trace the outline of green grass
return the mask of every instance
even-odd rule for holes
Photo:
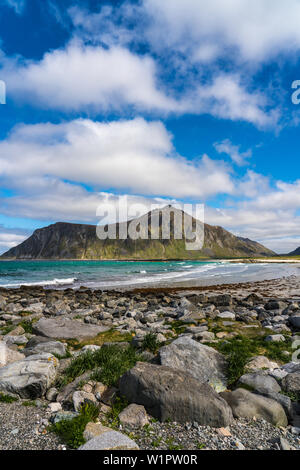
[[[167,440],[166,438],[166,442],[165,440],[167,447],[168,445],[168,450],[182,450],[183,448],[183,446],[179,444],[175,444],[174,442],[174,438],[168,438]]]
[[[15,327],[14,325],[9,322],[5,325],[5,326],[0,329],[2,335],[4,335],[4,336],[11,332]]]
[[[89,351],[81,355],[74,359],[64,372],[66,383],[70,382],[87,371],[93,371],[91,378],[93,380],[100,381],[106,385],[116,385],[120,376],[135,365],[137,361],[143,361],[143,356],[137,353],[135,349],[130,346],[126,349],[122,349],[116,345],[111,345],[102,348],[94,352]]]
[[[94,345],[101,346],[105,343],[110,342],[118,343],[116,342],[130,342],[132,339],[132,333],[121,333],[117,330],[111,329],[111,330],[101,333],[95,337],[79,342],[73,339],[71,340],[66,340],[67,344],[76,350],[80,350],[83,347],[87,345]]]
[[[144,337],[142,345],[142,350],[146,350],[151,352],[154,354],[156,354],[161,344],[157,339],[157,335],[156,335],[152,333],[149,333]]]
[[[155,448],[159,447],[160,443],[161,445],[162,437],[158,437],[156,438],[151,442],[151,446]]]
[[[33,334],[33,323],[32,321],[24,320],[23,321],[19,323],[19,327],[20,326],[24,329],[25,333]]]
[[[250,338],[239,335],[237,336],[212,345],[214,347],[220,352],[226,356],[228,364],[227,372],[228,384],[229,386],[234,385],[237,381],[245,372],[247,363],[251,357],[258,355],[265,355],[271,360],[285,363],[290,359],[282,352],[286,351],[291,352],[291,340],[287,337],[285,342],[265,342],[265,336]]]
[[[125,397],[123,397],[117,396],[111,406],[111,410],[107,413],[106,414],[106,418],[101,423],[105,425],[111,427],[117,430],[120,424],[119,415],[129,404]]]
[[[83,435],[86,425],[90,422],[95,422],[99,414],[99,410],[97,406],[91,403],[86,403],[81,407],[79,415],[71,420],[63,420],[50,426],[49,431],[57,434],[70,448],[75,449],[84,444],[85,442]]]
[[[207,446],[203,443],[199,442],[200,443],[196,443],[196,448],[199,450],[201,450],[205,448]]]
[[[34,407],[36,406],[36,402],[34,401],[26,401],[22,403],[22,406],[29,407]]]
[[[289,397],[292,402],[300,402],[300,392],[287,392],[281,391],[280,393],[288,397]]]
[[[177,320],[169,323],[168,322],[165,324],[169,324],[174,332],[178,335],[184,333],[187,327],[192,325],[192,323],[190,324],[184,322],[180,320]]]
[[[0,392],[0,403],[12,403],[19,400],[18,399],[18,398],[8,395],[4,394],[5,393]]]

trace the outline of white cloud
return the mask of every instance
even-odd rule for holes
[[[252,150],[250,149],[245,152],[241,152],[240,150],[240,146],[235,145],[228,139],[226,139],[221,142],[215,143],[214,146],[218,153],[222,154],[223,153],[227,154],[231,158],[233,162],[240,166],[242,166],[248,163],[248,159],[252,156]]]
[[[129,109],[163,114],[170,113],[183,114],[189,112],[195,114],[207,113],[220,118],[249,122],[259,127],[275,126],[279,116],[276,111],[267,111],[268,101],[258,90],[249,91],[245,82],[238,73],[226,74],[216,71],[213,77],[196,83],[187,75],[184,90],[180,93],[174,91],[175,83],[169,82],[167,93],[159,68],[151,56],[134,54],[124,47],[114,46],[107,48],[100,46],[88,46],[74,39],[65,49],[56,50],[46,53],[40,61],[31,61],[19,59],[12,59],[2,56],[2,64],[1,77],[7,82],[10,96],[20,104],[25,102],[51,109],[60,109],[66,111],[89,111],[95,113],[113,111],[123,112]]]
[[[8,229],[0,225],[0,254],[17,245],[21,243],[28,237],[28,233],[27,232],[21,233],[21,231],[17,229],[16,230]]]
[[[149,40],[158,50],[166,46],[182,52],[192,52],[197,58],[197,51],[201,51],[203,44],[207,43],[218,48],[222,44],[220,55],[228,55],[244,61],[264,61],[272,59],[283,53],[290,55],[296,54],[300,47],[300,32],[299,28],[300,8],[300,0],[291,0],[287,3],[280,0],[261,0],[257,1],[249,0],[212,0],[208,2],[204,0],[143,0],[142,12],[146,13],[151,18],[150,27],[147,32]]]
[[[3,61],[3,67],[1,75],[9,85],[10,93],[20,102],[29,101],[33,104],[37,103],[48,108],[57,108],[65,110],[75,110],[91,108],[98,111],[116,109],[122,110],[123,106],[132,106],[137,109],[142,109],[166,111],[178,111],[180,108],[177,102],[158,90],[156,82],[156,66],[154,60],[147,56],[139,56],[121,47],[114,47],[107,49],[101,47],[85,46],[77,42],[72,42],[64,49],[59,49],[45,54],[41,61],[14,61],[7,58]]]
[[[230,204],[230,207],[225,207],[218,209],[208,208],[206,212],[206,221],[209,223],[224,226],[237,235],[252,239],[260,242],[279,253],[287,253],[295,249],[299,246],[299,237],[300,217],[299,213],[300,203],[300,180],[289,184],[278,182],[272,187],[266,177],[257,174],[253,172],[249,172],[244,181],[239,183],[239,192],[249,197],[249,199]]]
[[[24,125],[15,128],[7,140],[0,142],[0,177],[3,186],[14,187],[18,192],[22,189],[28,191],[32,194],[43,189],[45,177],[89,185],[95,188],[107,189],[112,188],[122,191],[128,191],[139,194],[187,198],[185,197],[204,198],[223,193],[230,194],[235,190],[230,175],[231,169],[221,161],[214,161],[205,155],[196,161],[189,161],[175,153],[172,143],[172,137],[161,122],[148,122],[140,117],[133,120],[104,123],[87,120],[77,120],[57,125],[50,124]]]

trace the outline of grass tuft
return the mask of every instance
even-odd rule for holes
[[[135,365],[137,361],[143,361],[143,356],[137,353],[135,349],[130,346],[126,349],[122,349],[116,345],[110,345],[93,352],[89,351],[76,357],[67,368],[64,373],[67,381],[71,381],[82,374],[87,371],[93,371],[91,378],[93,380],[100,381],[106,385],[116,385],[120,376]]]
[[[79,415],[71,420],[63,420],[50,426],[49,431],[57,434],[70,448],[75,449],[84,444],[85,442],[83,435],[86,425],[90,422],[95,422],[98,417],[99,413],[99,408],[91,402],[86,403],[81,407]]]
[[[129,404],[125,397],[119,396],[117,396],[111,406],[111,410],[106,413],[105,418],[103,421],[103,424],[109,427],[111,427],[115,429],[118,429],[120,424],[119,415]]]
[[[226,356],[228,364],[227,372],[228,384],[230,386],[234,385],[238,380],[246,371],[246,366],[250,358],[256,355],[266,355],[269,359],[285,363],[289,358],[283,353],[286,351],[291,352],[291,340],[287,337],[285,342],[265,342],[265,336],[250,338],[240,335],[233,338],[227,339],[217,344],[211,345],[214,347],[220,352]]]
[[[22,406],[29,407],[34,407],[36,406],[36,402],[34,401],[28,400],[30,401],[26,401],[22,402]]]
[[[3,403],[12,403],[18,401],[18,398],[8,395],[4,394],[5,393],[0,392],[0,402]]]
[[[32,321],[24,320],[23,321],[19,323],[19,327],[20,326],[24,329],[25,333],[33,334],[33,323]]]
[[[144,337],[142,345],[142,350],[146,350],[151,352],[154,354],[156,354],[161,344],[157,339],[157,337],[156,335],[152,333],[149,333]]]

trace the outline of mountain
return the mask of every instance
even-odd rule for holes
[[[300,247],[297,248],[297,249],[287,255],[288,256],[300,256]]]
[[[65,223],[60,222],[37,230],[24,242],[3,254],[1,258],[26,259],[140,259],[146,260],[165,259],[190,259],[271,256],[275,253],[256,242],[243,238],[235,236],[221,227],[217,227],[204,224],[204,244],[202,250],[192,251],[186,250],[183,227],[181,226],[183,240],[174,239],[174,221],[176,216],[184,216],[182,211],[167,206],[159,211],[159,235],[158,239],[114,239],[100,240],[96,234],[96,226],[92,225]],[[141,217],[124,223],[105,226],[106,229],[113,230],[117,233],[133,222],[134,226],[139,227],[141,232],[145,231],[151,234],[151,217],[155,211],[148,213]],[[171,209],[170,239],[162,239],[163,216]],[[186,214],[185,215],[195,228],[196,220]]]

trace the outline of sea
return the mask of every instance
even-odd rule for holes
[[[20,261],[0,261],[0,287],[11,288],[16,288],[20,286],[41,286],[54,289],[73,288],[75,289],[84,286],[94,289],[124,289],[138,287],[153,287],[194,286],[236,283],[275,279],[295,275],[300,275],[300,265],[295,265],[276,263],[261,263],[255,264],[240,262],[218,261],[168,261],[164,262],[126,261],[45,261],[35,261],[24,260]]]

